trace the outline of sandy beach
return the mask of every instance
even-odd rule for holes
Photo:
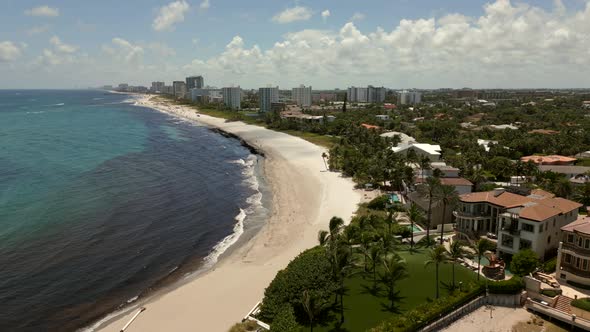
[[[231,122],[197,113],[194,109],[157,102],[145,96],[138,97],[138,105],[150,107],[184,119],[220,129],[238,136],[265,154],[264,174],[272,191],[272,213],[266,225],[252,239],[221,259],[213,269],[193,280],[166,293],[136,304],[146,308],[126,331],[227,331],[231,325],[241,320],[254,305],[262,299],[264,291],[277,272],[302,251],[317,244],[317,234],[320,229],[327,229],[329,219],[335,215],[349,221],[361,199],[361,194],[353,189],[353,181],[343,178],[338,173],[326,171],[321,155],[326,150],[294,136],[239,122]],[[118,332],[137,311],[132,310],[102,323],[96,330]]]

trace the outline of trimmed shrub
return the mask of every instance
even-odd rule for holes
[[[229,332],[252,332],[257,330],[258,328],[258,324],[254,321],[248,320],[246,321],[241,323],[237,323],[233,326],[230,328]]]
[[[572,281],[567,281],[567,283],[575,287],[583,289],[590,290],[590,286],[588,285],[583,284]]]
[[[572,306],[590,312],[590,298],[578,298],[580,299],[576,299],[572,300],[571,305]]]
[[[524,288],[524,283],[522,279],[517,276],[513,276],[510,280],[496,281],[488,281],[488,289],[490,294],[517,294],[521,292]],[[485,283],[483,284],[485,288]]]
[[[543,290],[542,289],[541,294],[549,297],[554,297],[561,294],[561,292],[560,291],[552,290]]]
[[[513,255],[512,260],[510,264],[510,271],[517,275],[522,276],[527,275],[535,270],[539,265],[539,261],[537,257],[536,253],[529,249],[524,249]]]
[[[263,302],[259,316],[262,321],[272,323],[274,319],[285,307],[289,306],[293,308],[295,315],[300,322],[306,321],[306,315],[302,303],[304,290],[312,293],[319,303],[328,303],[333,297],[333,292],[337,286],[331,278],[332,274],[330,263],[326,254],[325,248],[320,247],[316,247],[303,252],[290,262],[286,268],[278,272],[274,279],[266,289],[265,292]]]
[[[270,328],[270,332],[292,332],[300,330],[300,325],[297,323],[292,306],[287,306],[276,315]]]
[[[471,289],[467,292],[460,292],[454,295],[438,299],[431,302],[424,303],[407,312],[402,315],[398,315],[390,319],[383,322],[376,327],[370,330],[370,332],[405,332],[416,331],[432,322],[449,313],[472,300],[478,296],[484,293],[484,288],[479,285],[473,285]]]

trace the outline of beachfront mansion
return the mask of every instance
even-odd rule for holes
[[[497,238],[497,250],[499,255],[512,255],[523,249],[530,248],[542,259],[553,252],[557,248],[561,238],[561,228],[577,220],[578,216],[578,210],[582,205],[573,201],[557,197],[550,193],[542,190],[529,190],[521,188],[509,191],[507,189],[499,188],[492,191],[469,193],[460,196],[460,201],[454,213],[456,220],[456,230],[474,239],[486,234],[491,239]]]

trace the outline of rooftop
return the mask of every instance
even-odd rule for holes
[[[468,180],[464,178],[456,177],[453,178],[451,177],[447,178],[440,178],[440,180],[441,184],[445,185],[456,186],[471,186],[474,184]],[[423,180],[421,177],[417,177],[415,182],[418,184],[423,182]]]
[[[565,156],[557,155],[539,156],[541,155],[534,155],[530,156],[521,157],[521,162],[526,162],[531,161],[538,164],[544,164],[565,163],[572,163],[576,161],[578,159],[574,158]]]
[[[538,167],[540,171],[551,171],[556,173],[567,174],[582,174],[587,172],[590,171],[590,167],[584,166],[559,165],[539,165]]]
[[[434,145],[422,143],[411,143],[409,144],[401,144],[395,147],[392,147],[392,150],[397,153],[398,152],[403,151],[411,147],[413,147],[421,150],[431,155],[440,155],[441,149],[440,145]]]
[[[380,127],[375,125],[365,124],[367,123],[362,123],[361,126],[366,128],[367,129],[374,129],[376,130],[382,128]]]
[[[576,232],[590,235],[590,217],[586,216],[579,216],[577,220],[561,228],[562,231],[572,232]]]
[[[527,219],[538,221],[542,221],[554,216],[572,211],[582,206],[582,204],[559,197],[555,197],[551,193],[541,190],[534,190],[527,196],[512,193],[500,190],[472,193],[461,195],[460,200],[467,203],[490,203],[508,209],[514,209],[513,212],[518,213],[520,217]]]

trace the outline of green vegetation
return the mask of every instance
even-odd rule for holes
[[[527,275],[535,270],[540,264],[538,259],[536,253],[529,249],[523,249],[525,250],[520,250],[517,254],[513,255],[512,260],[510,264],[510,271],[514,274],[519,276],[523,276]]]
[[[524,287],[524,283],[523,279],[517,276],[513,276],[511,279],[499,281],[491,282],[487,283],[488,290],[490,294],[517,294],[521,292]]]
[[[255,331],[259,328],[258,327],[257,323],[253,321],[247,320],[247,321],[240,323],[235,324],[235,325],[230,328],[229,332],[251,332]]]
[[[583,284],[572,281],[567,281],[567,283],[575,287],[583,289],[590,290],[590,286],[588,285]]]
[[[576,299],[572,300],[571,305],[572,306],[586,311],[590,311],[590,298],[578,298],[580,299]]]
[[[556,265],[557,257],[552,258],[544,262],[543,267],[543,271],[546,273],[554,273],[556,269]]]
[[[551,290],[543,290],[542,289],[541,294],[552,298],[556,296],[561,294],[561,291]]]

